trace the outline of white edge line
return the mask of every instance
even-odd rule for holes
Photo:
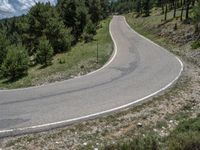
[[[126,18],[123,16],[124,19],[126,24],[128,27],[129,28],[135,33],[144,39],[153,44],[164,50],[169,53],[172,53],[170,52],[161,46],[151,40],[140,34],[132,28],[130,26],[127,22]],[[178,57],[173,54],[179,62],[181,65],[182,70],[181,68],[182,72],[181,70],[182,73],[184,66],[182,62]]]
[[[177,77],[172,81],[164,87],[157,91],[153,93],[142,98],[132,102],[115,108],[100,112],[84,116],[75,118],[62,121],[51,123],[45,124],[34,126],[22,128],[13,129],[5,130],[0,131],[1,134],[12,133],[10,132],[18,131],[22,131],[34,129],[45,127],[56,125],[62,124],[65,123],[65,124],[76,121],[81,120],[87,119],[104,114],[116,111],[117,110],[123,109],[140,102],[154,96],[170,87],[170,86],[178,80],[181,75],[183,71],[184,66],[181,60],[176,56],[174,57],[177,59],[181,66],[181,69]],[[141,35],[135,31],[130,27],[126,21],[125,16],[124,18],[126,23],[128,27],[132,29],[132,31],[136,33],[140,36],[146,40],[147,40],[153,44],[157,46],[162,48],[162,49],[164,48],[160,46],[152,41]],[[115,40],[110,29],[110,33],[115,46],[115,54],[116,56],[117,48],[116,42]],[[106,66],[115,58],[114,56]]]
[[[83,77],[91,75],[100,71],[105,68],[112,63],[112,62],[115,58],[117,54],[118,50],[117,49],[116,43],[113,39],[114,39],[112,34],[111,31],[111,27],[112,19],[109,24],[109,32],[110,34],[114,44],[114,47],[111,58],[110,58],[106,64],[105,64],[100,68],[96,70],[81,76],[79,76],[69,79],[61,81],[57,81],[53,83],[46,84],[35,86],[23,88],[13,89],[4,89],[0,90],[0,92],[5,92],[20,91],[24,90],[33,89],[39,88],[47,86],[54,85],[64,82],[72,80],[79,79]]]

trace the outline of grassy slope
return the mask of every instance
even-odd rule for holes
[[[135,14],[134,13],[130,13],[126,15],[127,22],[129,23],[132,28],[138,32],[143,35],[162,46],[169,50],[175,54],[180,56],[188,61],[192,62],[200,66],[200,60],[198,63],[198,58],[192,57],[193,55],[198,54],[198,53],[200,49],[192,50],[191,45],[191,44],[194,40],[193,38],[194,26],[190,24],[185,24],[181,22],[179,17],[173,19],[173,11],[169,12],[168,14],[168,18],[167,22],[163,22],[164,15],[161,15],[159,10],[153,10],[151,16],[147,17],[143,17],[135,18]],[[177,11],[177,16],[180,16],[180,10]],[[175,24],[177,25],[177,30],[174,30]]]
[[[71,78],[78,75],[82,75],[97,69],[99,68],[107,62],[110,57],[112,53],[112,42],[109,33],[109,23],[111,19],[111,18],[104,20],[100,23],[101,28],[97,30],[97,34],[94,38],[94,41],[88,43],[80,42],[76,45],[68,52],[61,54],[56,55],[53,60],[53,64],[50,66],[41,69],[41,66],[38,65],[29,69],[29,73],[28,76],[22,78],[16,81],[12,82],[8,82],[4,79],[0,79],[0,87],[1,89],[6,88],[10,89],[15,88],[19,88],[31,86],[39,85],[51,82],[58,81],[66,79]],[[97,41],[98,41],[99,53],[99,62],[97,65],[96,60]],[[60,63],[60,59],[63,62],[65,63]]]

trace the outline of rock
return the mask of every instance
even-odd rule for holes
[[[85,143],[83,143],[84,146],[88,146],[87,145],[86,141]]]
[[[157,129],[153,129],[154,133],[155,132],[159,131]]]
[[[138,123],[137,126],[138,127],[142,127],[143,126],[142,123]]]

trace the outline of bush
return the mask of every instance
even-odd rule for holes
[[[104,149],[107,150],[114,150],[112,149],[119,150],[155,150],[159,149],[158,140],[157,136],[151,135],[150,134],[143,136],[144,135],[137,136],[133,138],[133,139],[129,141],[123,142],[117,145],[110,145],[105,147]]]
[[[3,62],[2,67],[1,65],[1,70],[3,74],[4,77],[14,79],[23,75],[27,74],[27,73],[29,66],[28,67],[29,62],[29,58],[28,54],[26,50],[22,45],[19,45],[15,46],[13,45],[8,47],[8,51],[6,57]]]
[[[191,49],[196,49],[200,47],[200,40],[196,40],[198,41],[193,42],[191,46],[193,48]]]
[[[85,41],[85,42],[89,42],[93,40],[93,38],[96,33],[96,27],[90,20],[86,26],[85,26],[84,30],[83,37]]]
[[[93,34],[84,33],[83,36],[85,42],[87,43],[92,41],[94,36]]]
[[[42,65],[46,66],[50,65],[53,57],[53,49],[51,45],[45,36],[44,36],[40,39],[39,44],[39,45],[36,52],[36,58],[37,62],[41,64]]]
[[[186,121],[181,122],[174,131],[170,134],[168,143],[169,149],[174,150],[195,150],[200,149],[200,117],[196,117],[198,118],[188,120]]]
[[[188,131],[190,132],[179,133],[175,135],[171,136],[170,137],[168,144],[169,147],[167,147],[171,150],[199,150],[200,148],[200,133],[196,131],[195,132],[193,131]]]

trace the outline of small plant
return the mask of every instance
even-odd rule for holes
[[[191,46],[193,48],[191,49],[196,49],[200,47],[200,40],[196,40],[198,41],[193,42]]]
[[[168,126],[166,121],[165,120],[161,120],[156,123],[156,127],[160,129],[163,127],[167,128],[166,127]]]
[[[200,117],[198,117],[194,119],[190,119],[185,121],[180,122],[179,124],[174,131],[170,134],[168,143],[169,149],[174,150],[183,150],[181,149],[187,150],[200,149]]]
[[[58,59],[59,64],[65,64],[66,63],[65,59]]]
[[[175,23],[174,28],[175,32],[178,28],[177,25],[177,23]]]
[[[85,43],[91,42],[93,39],[94,35],[92,34],[84,33],[83,36]]]
[[[109,145],[104,148],[106,150],[111,150],[115,149],[120,150],[155,150],[159,149],[159,145],[158,142],[159,140],[157,136],[152,135],[148,134],[149,135],[143,135],[145,136],[141,135],[139,137],[139,135],[135,137],[131,140],[122,142],[123,143],[119,143],[115,145]]]

